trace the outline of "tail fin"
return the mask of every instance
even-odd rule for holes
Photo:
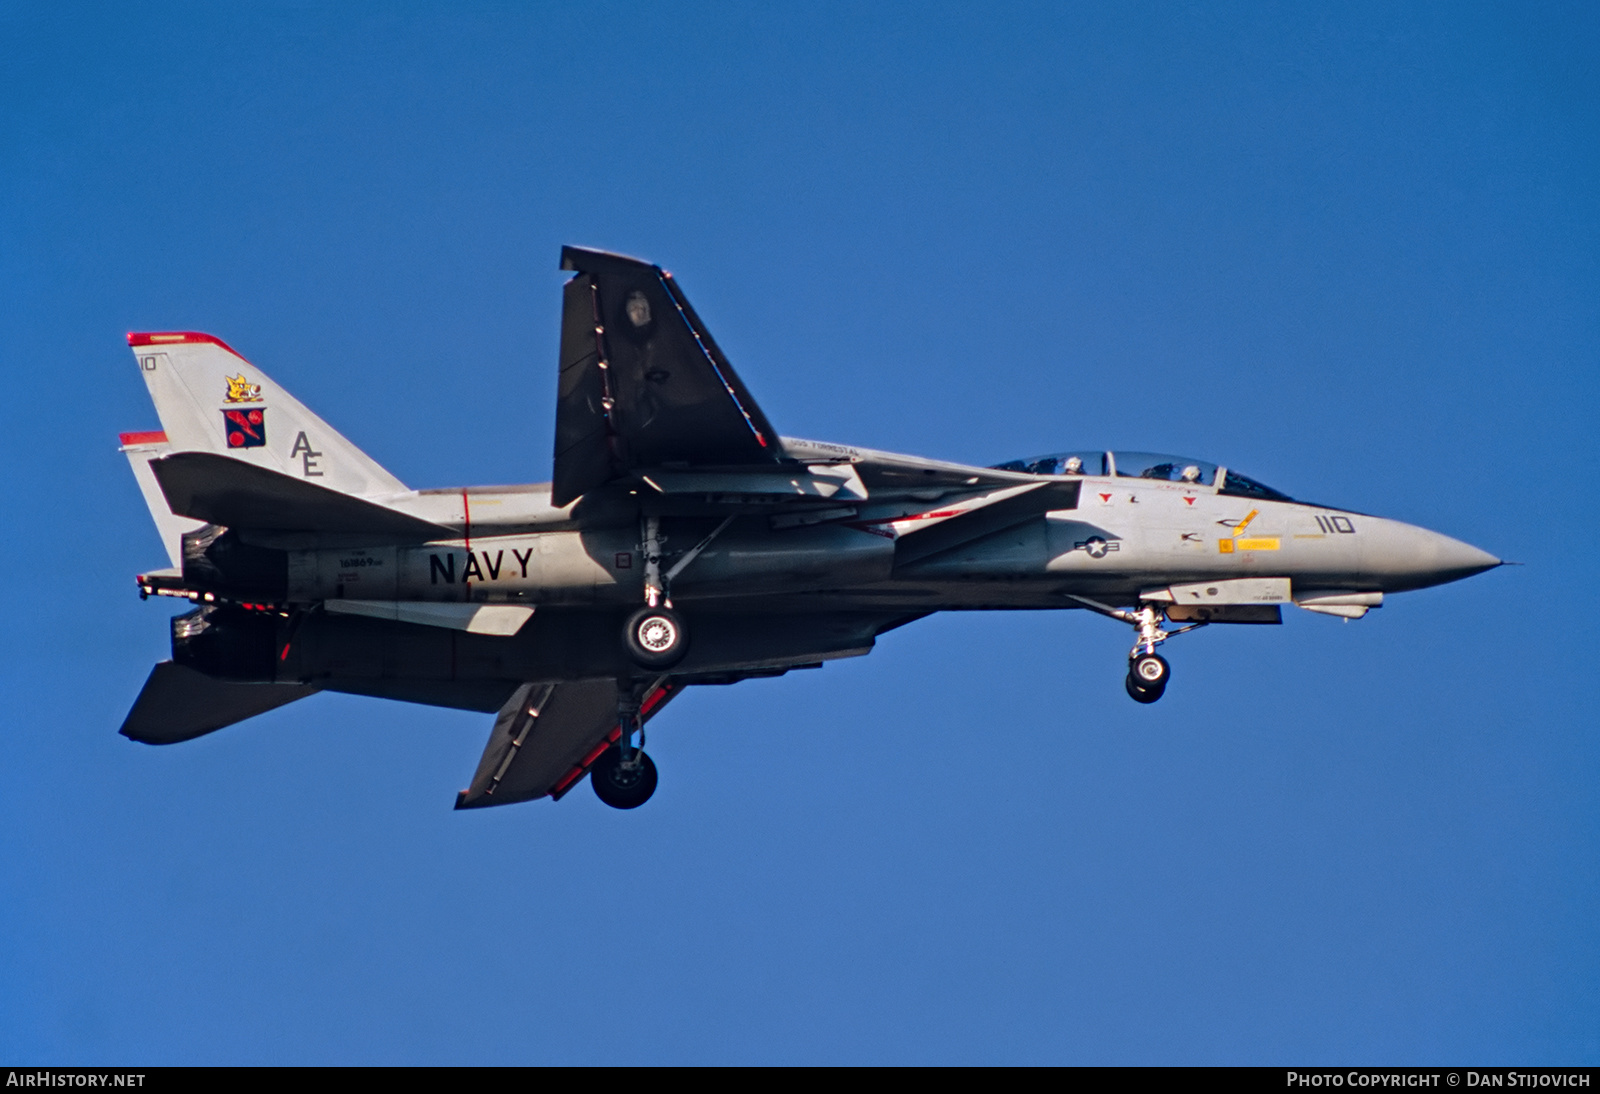
[[[405,492],[402,483],[218,338],[197,332],[161,333],[129,333],[128,338],[173,452],[197,451],[220,454],[340,492],[367,497]]]
[[[173,514],[153,471],[150,461],[167,455],[172,449],[164,431],[120,433],[121,449],[127,456],[142,494],[151,514],[173,567],[182,568],[181,536],[202,526],[204,522]]]

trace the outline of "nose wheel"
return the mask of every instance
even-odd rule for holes
[[[1161,656],[1154,654],[1142,654],[1131,659],[1125,685],[1127,692],[1135,701],[1145,704],[1154,703],[1163,696],[1170,674],[1170,666]]]

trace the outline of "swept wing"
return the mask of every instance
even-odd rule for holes
[[[459,794],[456,809],[505,804],[564,794],[620,735],[617,682],[608,678],[549,684],[520,685],[500,711],[470,787]],[[660,711],[683,687],[678,683],[663,679],[651,686],[639,708],[644,721]]]
[[[638,469],[676,465],[759,467],[774,464],[784,456],[776,433],[669,273],[654,265],[625,256],[565,246],[560,266],[577,274],[564,288],[552,503],[562,507],[591,489]]]

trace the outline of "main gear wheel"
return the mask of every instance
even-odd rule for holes
[[[664,607],[646,607],[632,614],[627,621],[624,630],[624,640],[629,656],[643,668],[662,669],[676,665],[688,651],[688,633],[682,619],[675,611]]]
[[[642,805],[653,795],[658,783],[657,769],[650,757],[641,749],[629,748],[629,760],[624,763],[620,747],[613,745],[604,752],[591,768],[590,779],[593,789],[602,802],[616,809],[632,809]]]

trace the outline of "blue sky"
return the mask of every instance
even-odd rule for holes
[[[1600,298],[1600,20],[1593,5],[810,5],[772,13],[740,5],[9,5],[0,14],[0,281],[9,623],[0,644],[0,1059],[19,1063],[620,1062],[1599,1063],[1600,755],[1593,712]],[[138,601],[131,578],[162,554],[114,435],[157,424],[122,337],[127,330],[200,329],[222,336],[412,486],[515,482],[549,477],[561,243],[621,249],[671,268],[781,432],[975,462],[1105,444],[1219,459],[1291,494],[1426,525],[1526,564],[1393,600],[1357,624],[1293,613],[1282,628],[1213,628],[1170,644],[1174,685],[1148,709],[1122,693],[1125,628],[1078,612],[939,616],[886,636],[868,659],[687,696],[651,726],[662,789],[644,810],[615,814],[583,789],[560,802],[454,814],[489,729],[485,716],[324,695],[187,745],[148,749],[114,733],[152,663],[166,656],[166,606]]]

